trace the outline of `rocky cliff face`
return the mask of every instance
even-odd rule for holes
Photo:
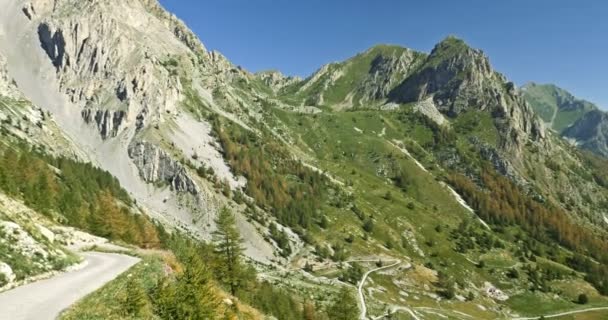
[[[65,1],[55,1],[52,7],[48,6],[45,1],[31,1],[23,12],[37,25],[37,31],[41,46],[56,69],[61,88],[72,102],[86,109],[82,113],[84,120],[97,126],[102,137],[106,138],[116,136],[121,127],[134,124],[138,118],[147,123],[159,121],[160,115],[167,110],[174,110],[179,102],[181,87],[178,79],[171,76],[168,70],[159,67],[160,62],[170,56],[188,53],[190,49],[182,44],[193,40],[179,31],[174,20],[167,16],[166,24],[173,29],[174,33],[180,33],[182,38],[171,37],[171,30],[163,28],[163,23],[152,15],[146,14],[143,6],[151,4],[137,1],[124,1],[118,7],[114,1],[79,2]],[[147,37],[150,41],[138,42],[142,37]],[[70,14],[76,11],[80,14]],[[202,45],[198,50],[203,51]]]
[[[436,46],[419,69],[389,93],[390,100],[399,103],[411,103],[431,99],[438,110],[447,116],[454,118],[467,111],[481,111],[491,113],[500,134],[499,146],[503,152],[517,158],[521,153],[523,147],[528,140],[541,142],[545,136],[545,129],[542,123],[537,119],[529,105],[525,101],[516,91],[514,85],[492,69],[488,59],[481,51],[470,48],[461,40],[449,37]]]
[[[390,91],[413,72],[420,64],[426,55],[412,50],[396,46],[386,45],[378,45],[343,62],[325,65],[304,81],[294,84],[291,89],[287,88],[287,92],[296,91],[297,95],[302,96],[310,104],[339,106],[340,109],[349,109],[359,107],[371,107],[385,102]]]
[[[356,89],[356,93],[361,96],[363,101],[369,101],[386,99],[391,91],[401,81],[408,76],[419,66],[421,54],[409,49],[401,51],[388,52],[376,54],[372,61],[367,75]]]
[[[17,99],[21,97],[21,95],[14,81],[10,76],[9,72],[8,72],[6,63],[6,59],[0,52],[0,95],[3,96],[14,99]]]
[[[302,79],[298,77],[285,76],[281,72],[272,70],[273,71],[266,71],[255,74],[256,77],[269,87],[275,92],[277,92],[286,87],[297,83],[302,81]]]
[[[165,183],[171,186],[172,190],[187,192],[197,196],[200,192],[195,182],[191,179],[183,166],[176,161],[168,154],[159,148],[152,144],[147,142],[138,142],[132,144],[129,148],[129,155],[133,160],[138,169],[141,176],[146,182],[162,184]]]

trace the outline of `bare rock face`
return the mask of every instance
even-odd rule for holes
[[[298,77],[285,76],[281,72],[272,70],[273,71],[266,71],[255,74],[255,76],[272,89],[276,92],[286,87],[302,81],[302,79]]]
[[[87,109],[81,113],[87,123],[94,122],[103,138],[116,136],[121,126],[135,125],[138,117],[153,117],[149,122],[161,121],[159,115],[168,110],[174,110],[180,101],[181,85],[179,79],[161,66],[160,62],[170,56],[189,53],[190,49],[185,44],[195,41],[178,27],[178,22],[170,16],[160,16],[169,20],[161,23],[155,15],[148,13],[145,6],[152,7],[151,1],[141,3],[137,1],[85,1],[77,3],[57,0],[51,5],[44,1],[33,1],[25,7],[24,13],[39,25],[37,29],[40,44],[56,69],[61,88],[68,97],[70,101]],[[164,24],[170,25],[175,33],[180,33],[183,37],[175,38],[169,29],[162,28]],[[200,44],[195,49],[205,51]],[[151,38],[142,43],[141,38]],[[70,14],[76,10],[79,14]]]
[[[419,65],[421,54],[405,48],[403,51],[397,51],[390,53],[376,54],[371,63],[371,67],[363,82],[356,88],[356,93],[362,97],[362,101],[369,101],[385,99],[396,85],[412,73]]]
[[[514,85],[492,69],[488,59],[481,51],[470,48],[461,40],[450,37],[437,45],[433,50],[419,70],[394,89],[389,95],[392,101],[400,103],[418,102],[431,98],[438,110],[447,116],[453,118],[469,110],[490,112],[500,133],[499,147],[505,154],[509,154],[517,158],[528,140],[540,142],[545,138],[545,129],[543,124],[535,115],[532,109],[519,94],[516,90]]]
[[[152,14],[160,20],[167,29],[172,30],[174,36],[178,38],[183,43],[191,50],[196,53],[205,53],[206,51],[205,47],[195,34],[179,19],[173,14],[167,11],[159,4],[157,0],[141,0],[142,5]]]
[[[307,95],[307,103],[315,105],[330,104],[339,104],[341,109],[346,109],[373,104],[386,100],[392,90],[415,71],[424,60],[425,54],[397,46],[383,45],[378,45],[341,63],[333,63],[325,65],[304,81],[296,85],[298,93]],[[328,101],[327,97],[332,97]]]
[[[85,108],[81,113],[82,117],[86,124],[95,123],[103,139],[110,137],[116,137],[120,130],[123,123],[124,118],[126,117],[126,113],[123,111],[97,110],[93,110],[90,108]]]
[[[0,53],[0,96],[3,96],[14,99],[17,99],[21,97],[21,95],[13,80],[10,76],[7,70],[6,62],[6,58]]]
[[[167,183],[176,191],[187,192],[197,196],[200,192],[196,184],[188,175],[184,167],[179,163],[171,158],[171,156],[151,143],[143,142],[133,143],[129,148],[129,155],[133,160],[137,167],[141,176],[146,181],[152,183]]]

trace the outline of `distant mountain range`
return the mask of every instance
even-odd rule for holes
[[[65,267],[62,243],[45,240],[46,228],[56,233],[78,234],[77,230],[141,247],[168,250],[156,268],[146,256],[129,279],[154,275],[141,286],[111,285],[104,299],[143,301],[150,314],[136,319],[295,319],[341,320],[364,319],[505,319],[546,316],[584,307],[573,302],[583,293],[593,307],[608,306],[608,160],[576,148],[564,138],[606,157],[607,115],[594,106],[554,86],[530,84],[521,89],[491,66],[489,57],[460,39],[448,36],[427,53],[392,45],[377,45],[344,61],[323,65],[307,79],[288,77],[275,71],[252,73],[235,65],[219,53],[207,49],[188,27],[154,0],[0,0],[0,283],[0,289],[28,277]],[[221,296],[220,317],[168,316],[180,304],[185,312],[208,296],[207,291],[192,296],[192,287],[206,288],[204,274]],[[107,309],[107,315],[81,315],[66,319],[120,319],[126,316],[116,301],[89,310]],[[240,246],[242,236],[246,269],[229,259]],[[222,239],[221,232],[231,235],[232,251]],[[240,317],[245,307],[258,317]],[[40,250],[29,250],[33,241],[40,243]]]
[[[534,110],[545,122],[549,127],[564,137],[570,140],[580,147],[591,151],[601,156],[608,157],[608,114],[600,109],[594,104],[588,101],[575,97],[567,91],[552,84],[544,84],[528,83],[522,87],[523,96],[527,100]]]

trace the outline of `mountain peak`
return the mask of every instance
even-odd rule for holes
[[[558,132],[562,132],[577,121],[588,112],[594,110],[598,109],[595,105],[589,102],[575,97],[568,91],[553,84],[542,84],[531,82],[522,87],[522,93],[537,114],[554,130]]]

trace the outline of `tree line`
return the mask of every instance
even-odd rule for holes
[[[126,191],[121,187],[117,179],[107,172],[87,163],[81,163],[64,157],[54,157],[32,149],[25,145],[19,145],[15,148],[9,147],[0,150],[0,190],[9,196],[20,199],[31,208],[59,222],[85,230],[99,236],[145,247],[158,247],[159,243],[157,227],[146,215],[134,213],[132,209],[133,202]]]

